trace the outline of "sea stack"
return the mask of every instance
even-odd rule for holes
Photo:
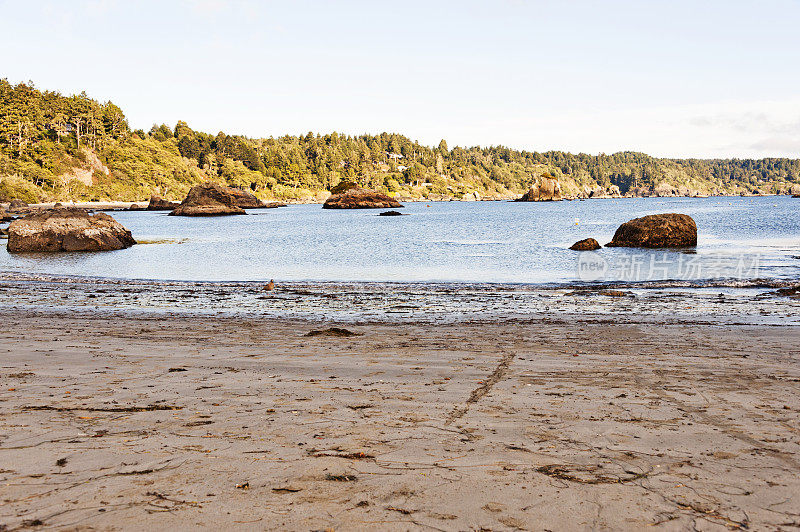
[[[242,189],[231,187],[226,187],[228,192],[234,197],[235,205],[243,209],[265,208],[267,205],[249,192]]]
[[[323,205],[323,209],[357,209],[380,208],[401,208],[404,206],[394,199],[384,194],[372,190],[362,189],[358,187],[352,187],[341,193],[332,195]]]
[[[534,184],[523,196],[515,201],[521,202],[544,201],[562,201],[561,191],[561,187],[558,179],[547,174],[540,177],[538,184]]]
[[[612,240],[607,246],[614,247],[670,248],[681,247],[691,247],[697,245],[697,229],[695,221],[689,216],[684,214],[668,213],[645,216],[628,221],[618,228]]]
[[[157,195],[151,195],[147,208],[147,210],[153,211],[170,210],[174,210],[178,204],[164,199]]]
[[[232,215],[242,215],[247,213],[237,205],[237,197],[231,193],[228,187],[210,182],[208,182],[192,187],[183,202],[171,212],[169,216],[209,216]]]
[[[34,213],[12,222],[8,229],[9,238],[8,245],[8,252],[32,252],[81,251],[106,251],[128,248],[136,243],[130,232],[112,217],[104,213],[90,214],[84,210],[72,208],[58,208]]]
[[[577,251],[591,251],[601,249],[601,247],[597,240],[593,238],[588,238],[579,241],[572,245],[569,249]]]

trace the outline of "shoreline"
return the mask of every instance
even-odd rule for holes
[[[111,211],[146,210],[149,199],[135,201],[123,201],[75,202],[67,200],[28,204],[30,208],[41,209],[50,209],[57,203],[62,203],[63,206],[98,211]],[[687,196],[603,196],[585,198],[573,197],[565,197],[558,201],[579,201],[617,199],[696,199],[719,198],[787,197],[791,198],[792,194],[730,194]],[[518,194],[504,198],[461,199],[454,196],[452,197],[429,199],[421,198],[403,198],[397,200],[407,203],[446,202],[464,202],[469,203],[492,202],[516,202]],[[273,198],[265,201],[279,201],[291,205],[322,205],[325,200],[311,200],[307,201]],[[143,209],[129,209],[134,205],[140,205]],[[541,203],[539,202],[517,202],[519,203]],[[1,205],[9,205],[5,203]]]
[[[6,310],[0,348],[7,350],[0,372],[0,491],[4,500],[0,523],[8,527],[139,529],[194,527],[208,529],[533,529],[746,529],[777,529],[789,525],[800,511],[800,446],[795,435],[800,418],[800,327],[729,325],[624,323],[617,319],[541,320],[537,322],[349,324],[354,337],[306,336],[328,325],[293,319],[121,315],[100,320],[69,312]]]
[[[239,316],[245,319],[298,319],[312,322],[371,323],[464,323],[476,321],[494,323],[543,317],[552,319],[591,316],[616,317],[626,322],[686,322],[692,320],[725,324],[800,325],[800,296],[778,291],[798,284],[792,281],[712,282],[698,286],[684,282],[619,283],[574,283],[550,286],[498,283],[297,282],[276,282],[275,290],[264,290],[265,281],[156,281],[0,272],[0,309],[55,309],[101,313],[111,312],[187,316]]]

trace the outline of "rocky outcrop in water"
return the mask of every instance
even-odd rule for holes
[[[379,208],[403,208],[402,204],[390,197],[372,190],[363,189],[357,188],[350,188],[342,193],[333,195],[323,204],[323,208],[328,209],[356,209]]]
[[[689,247],[697,245],[697,228],[695,222],[690,216],[684,214],[668,213],[647,216],[631,220],[621,225],[617,230],[612,240],[607,247],[631,247],[654,248]]]
[[[379,216],[391,217],[398,216],[403,216],[403,214],[397,211],[391,210],[392,211],[387,211],[379,213]]]
[[[515,201],[521,202],[544,201],[559,201],[562,199],[561,192],[561,187],[557,178],[542,176],[537,184],[535,184],[520,198]]]
[[[27,216],[11,223],[8,229],[9,238],[8,245],[8,252],[65,251],[103,251],[127,248],[137,243],[130,232],[112,217],[104,213],[91,215],[84,210],[72,208],[58,208],[60,209],[44,210]]]
[[[591,251],[596,250],[601,248],[600,244],[593,238],[588,238],[579,241],[572,245],[569,249],[577,251]]]
[[[242,215],[247,213],[237,205],[237,197],[231,193],[229,187],[210,182],[208,182],[192,187],[183,202],[170,213],[170,215],[181,216],[208,216],[231,215]]]
[[[157,195],[152,195],[147,206],[147,210],[151,211],[174,210],[178,204],[164,199]]]
[[[256,196],[245,190],[233,187],[226,187],[230,194],[234,196],[236,205],[243,209],[263,208],[266,207],[265,203],[258,199]]]

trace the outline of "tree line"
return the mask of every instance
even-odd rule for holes
[[[304,135],[261,138],[196,131],[182,120],[173,127],[154,124],[148,131],[131,129],[123,111],[112,102],[98,102],[84,93],[70,96],[38,89],[31,83],[12,84],[0,79],[0,199],[16,196],[27,200],[70,199],[138,200],[154,192],[178,199],[194,184],[210,178],[253,191],[263,198],[293,199],[319,197],[344,180],[403,197],[508,197],[524,192],[543,175],[557,176],[566,195],[616,189],[622,194],[648,194],[660,190],[690,190],[701,193],[785,192],[800,184],[800,160],[785,158],[743,159],[679,159],[657,158],[633,151],[595,155],[517,150],[502,146],[449,147],[444,139],[437,146],[427,146],[395,133],[354,135],[309,133]],[[89,183],[74,179],[76,167],[94,172]]]

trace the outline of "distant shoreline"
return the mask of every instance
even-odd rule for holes
[[[129,210],[134,204],[146,209],[149,199],[139,201],[121,201],[71,202],[67,201],[34,203],[29,204],[30,208],[46,209],[53,208],[57,203],[61,203],[63,207],[78,208],[99,211],[120,211]],[[751,194],[747,195],[735,194],[720,194],[718,195],[686,196],[604,196],[585,198],[566,198],[556,201],[526,202],[520,203],[555,203],[559,201],[575,201],[621,199],[700,199],[722,197],[738,198],[771,197],[793,197],[788,194]],[[471,203],[509,201],[514,201],[516,197],[489,199],[474,199],[468,200],[453,197],[449,198],[432,198],[397,199],[404,203],[457,202]],[[322,205],[325,201],[302,201],[287,199],[282,201],[289,205]],[[8,203],[0,203],[0,206],[8,207]]]

